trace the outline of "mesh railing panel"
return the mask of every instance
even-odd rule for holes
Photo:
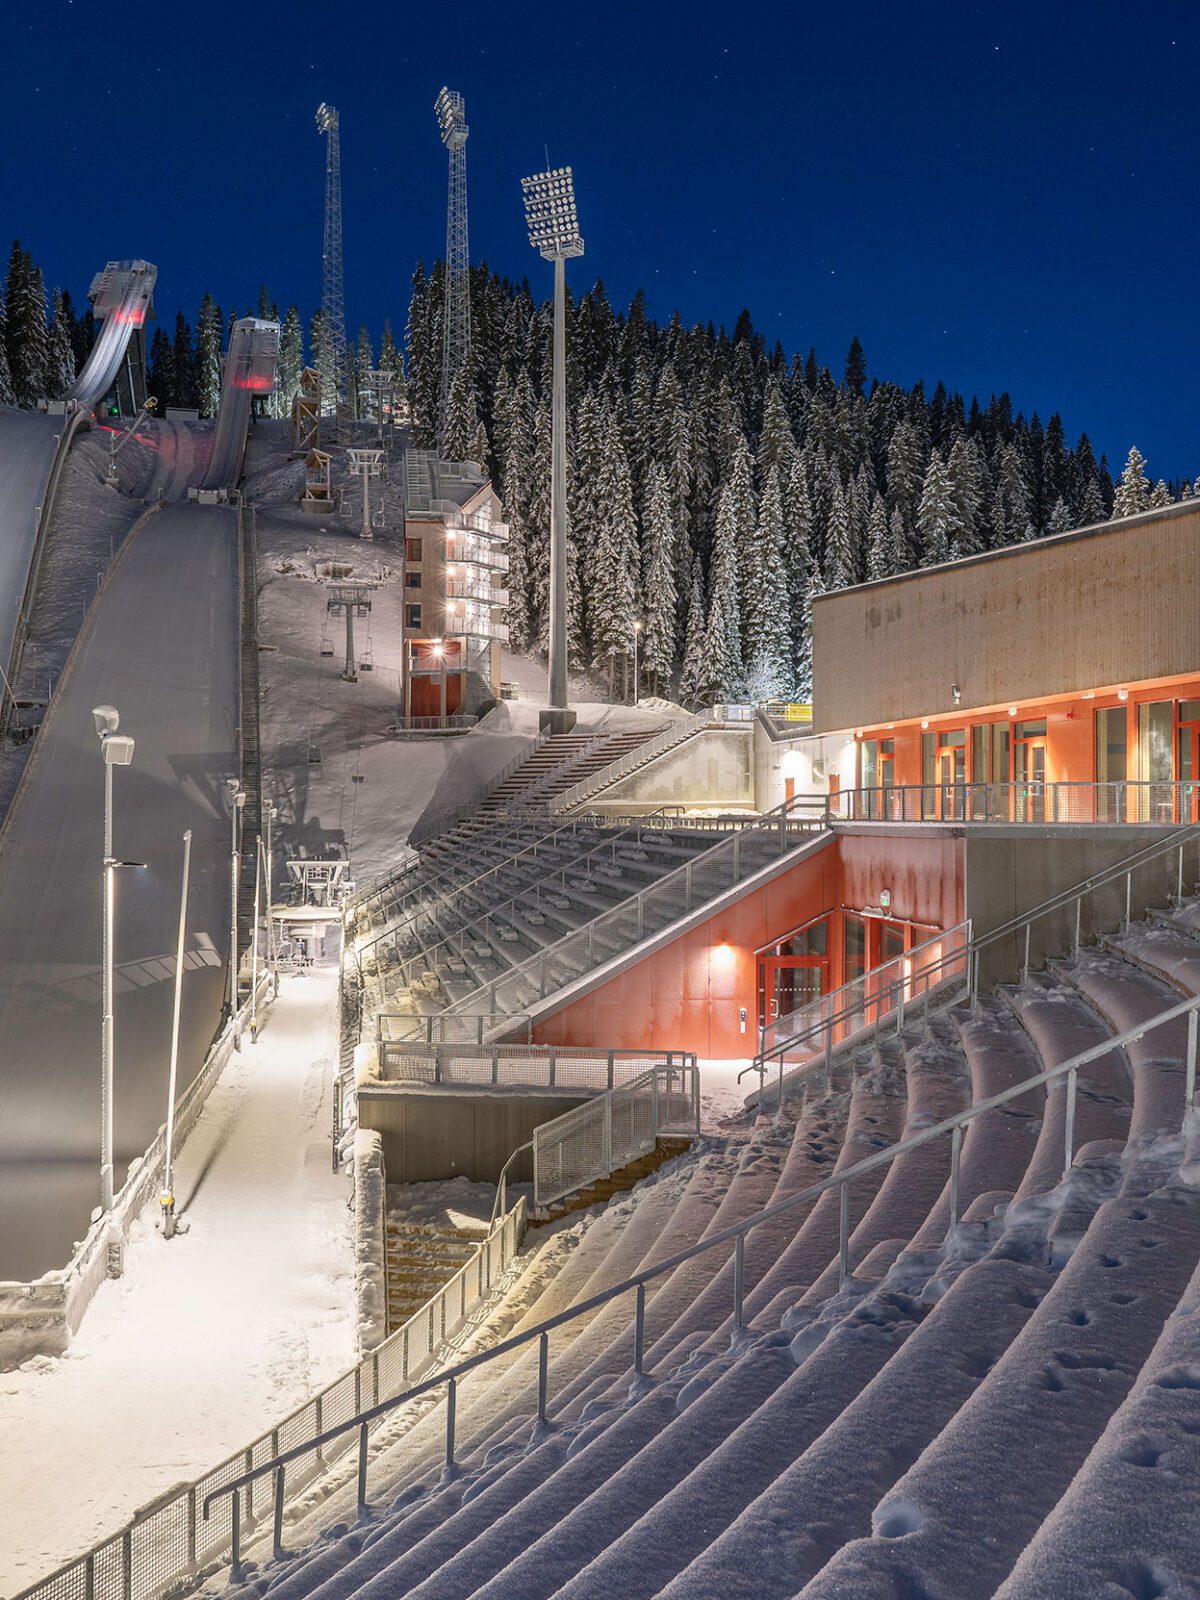
[[[176,1497],[130,1530],[130,1593],[133,1600],[160,1594],[176,1576],[180,1550],[186,1552],[189,1547],[189,1529],[192,1514],[188,1495]]]
[[[1127,824],[1132,823],[1174,826],[1200,820],[1200,784],[1193,782],[1130,781],[1110,783],[1056,782],[971,783],[947,785],[920,785],[840,791],[829,798],[830,814],[837,820],[901,822],[926,822]]]
[[[695,1131],[698,1108],[698,1074],[695,1067],[656,1066],[635,1080],[545,1123],[534,1132],[535,1204],[541,1208],[607,1175],[654,1148],[658,1133],[666,1131]]]
[[[124,1566],[125,1555],[123,1537],[119,1536],[104,1543],[94,1553],[92,1577],[94,1600],[128,1600]]]

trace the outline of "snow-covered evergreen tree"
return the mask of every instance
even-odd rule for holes
[[[936,450],[929,462],[918,512],[917,527],[923,553],[922,566],[933,566],[949,560],[951,555],[951,540],[955,527],[955,511],[947,467]]]
[[[741,483],[731,477],[720,492],[715,530],[712,585],[706,627],[706,667],[705,692],[715,703],[736,700],[742,689],[743,667],[739,570],[743,512]]]
[[[895,569],[893,565],[894,552],[889,529],[887,510],[882,496],[877,493],[871,503],[867,534],[867,575],[869,582],[893,575]]]
[[[829,518],[826,540],[826,554],[824,570],[824,590],[833,590],[845,587],[853,581],[852,570],[853,562],[851,543],[849,512],[846,497],[838,484],[832,482],[829,493]]]
[[[1172,495],[1166,481],[1160,478],[1155,485],[1149,499],[1149,509],[1155,509],[1164,508],[1174,503]]]
[[[665,476],[658,463],[651,463],[647,477],[644,528],[645,571],[644,630],[642,670],[651,683],[655,694],[669,682],[676,656],[676,638],[678,602],[675,574],[676,542]]]
[[[74,383],[76,375],[75,360],[70,327],[61,289],[55,288],[52,299],[52,316],[49,340],[49,359],[47,381],[47,396],[62,398]]]
[[[15,397],[8,360],[6,330],[6,310],[3,300],[0,300],[0,406],[11,406],[15,404]]]
[[[1112,511],[1112,519],[1138,514],[1146,510],[1149,501],[1150,487],[1145,472],[1145,459],[1134,445],[1130,450],[1125,467],[1116,488]]]
[[[1060,496],[1056,501],[1050,514],[1048,531],[1054,534],[1063,533],[1071,530],[1073,524],[1070,511],[1064,499]]]
[[[680,685],[680,699],[685,706],[696,708],[703,702],[709,678],[706,659],[707,642],[703,598],[699,578],[698,574],[693,579],[685,627],[685,640]]]
[[[222,321],[220,309],[212,295],[206,293],[201,304],[197,325],[196,358],[199,409],[202,417],[214,417],[219,407],[221,387]]]
[[[609,665],[611,678],[613,661],[633,656],[634,624],[637,619],[639,580],[638,537],[630,474],[619,423],[614,410],[607,408],[600,466],[591,496],[595,538],[587,617],[593,665]]]
[[[768,466],[759,505],[756,534],[749,557],[746,591],[745,633],[746,637],[745,670],[748,693],[755,702],[784,696],[790,690],[792,674],[791,633],[788,612],[788,577],[784,556],[785,525],[779,461]]]
[[[281,324],[280,343],[277,376],[278,406],[279,416],[290,416],[292,403],[299,388],[300,376],[304,365],[303,332],[298,308],[293,305],[288,307]]]

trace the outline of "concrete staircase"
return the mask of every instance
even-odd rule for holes
[[[386,1225],[386,1276],[388,1333],[394,1331],[424,1306],[475,1254],[478,1244],[488,1233],[485,1223],[468,1229],[416,1223],[389,1215]]]
[[[655,1149],[613,1171],[608,1177],[596,1181],[548,1207],[543,1216],[532,1214],[529,1226],[534,1227],[552,1224],[573,1213],[606,1203],[616,1195],[629,1192],[643,1179],[649,1177],[667,1162],[687,1152],[693,1142],[686,1138],[659,1138]]]

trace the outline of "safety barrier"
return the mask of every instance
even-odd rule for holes
[[[595,1093],[609,1091],[660,1066],[671,1067],[689,1059],[676,1052],[595,1049],[554,1045],[426,1043],[388,1039],[381,1034],[377,1043],[380,1078],[383,1082],[550,1088]]]
[[[935,784],[849,789],[828,796],[828,815],[835,821],[1014,823],[1148,824],[1170,826],[1200,821],[1200,782],[1130,781],[1113,782],[1036,782]]]
[[[285,1505],[353,1443],[343,1430],[345,1421],[365,1409],[383,1407],[429,1370],[445,1341],[455,1335],[508,1269],[524,1233],[528,1203],[523,1196],[511,1210],[498,1217],[475,1253],[431,1300],[354,1367],[246,1447],[195,1482],[171,1490],[136,1514],[125,1528],[17,1596],[15,1600],[159,1600],[231,1555],[236,1567],[240,1552],[241,1503],[221,1499],[225,1487],[242,1481],[246,1473],[286,1452],[290,1463],[302,1462],[286,1482],[282,1472],[274,1472],[274,1494],[263,1498],[261,1509],[273,1502],[277,1543]],[[260,1508],[253,1491],[246,1496],[245,1511],[253,1519]]]

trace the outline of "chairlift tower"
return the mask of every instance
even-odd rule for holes
[[[352,472],[362,477],[363,486],[362,519],[360,537],[365,540],[373,539],[369,486],[371,478],[380,476],[384,452],[381,448],[367,447],[353,447],[348,450],[349,464]]]
[[[568,707],[567,564],[565,338],[565,259],[584,255],[584,243],[579,233],[571,167],[548,170],[521,180],[530,244],[554,266],[554,289],[549,617],[549,705],[541,720],[552,732],[566,732],[574,725],[575,715]]]
[[[358,680],[354,643],[354,617],[369,618],[372,604],[370,594],[379,585],[367,583],[340,583],[332,586],[327,603],[327,612],[331,614],[344,614],[346,622],[346,653],[343,680],[353,683]]]
[[[347,399],[348,371],[344,300],[343,245],[340,164],[340,119],[337,109],[322,102],[316,113],[317,130],[327,138],[322,290],[322,310],[332,357],[334,393],[332,397],[334,412]]]
[[[470,320],[468,222],[465,148],[469,131],[465,118],[465,105],[462,95],[443,87],[435,103],[435,109],[443,142],[449,152],[449,174],[444,288],[443,357],[439,415],[439,446],[444,456],[451,387],[461,370],[469,367],[471,338]]]

